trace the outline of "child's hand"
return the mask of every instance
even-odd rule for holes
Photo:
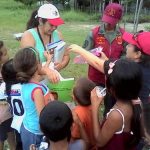
[[[31,145],[30,146],[30,150],[37,150],[35,145],[33,144]]]
[[[70,52],[74,52],[77,53],[81,50],[84,49],[78,45],[74,44],[73,44],[71,45],[66,49]]]
[[[99,106],[102,102],[104,97],[102,97],[104,96],[98,97],[96,91],[96,86],[91,92],[91,103],[93,108],[98,108]]]
[[[51,52],[47,51],[44,51],[44,55],[47,61],[51,61],[51,60],[53,56],[54,55],[49,53]]]

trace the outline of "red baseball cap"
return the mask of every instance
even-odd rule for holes
[[[121,19],[123,12],[123,8],[120,4],[116,3],[109,3],[111,4],[107,5],[105,9],[102,17],[102,21],[105,22],[109,23],[113,25],[117,24],[117,22]]]
[[[136,46],[141,49],[142,52],[148,55],[150,55],[150,40],[149,42],[150,38],[150,32],[141,32],[134,34],[132,34],[128,32],[124,32],[123,35],[123,37],[122,38],[127,42],[130,44],[132,44]]]
[[[58,26],[64,24],[64,22],[60,17],[58,10],[54,5],[50,4],[45,4],[41,6],[38,11],[37,17],[43,18],[47,19],[49,23],[55,26]]]

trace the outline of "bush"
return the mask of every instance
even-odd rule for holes
[[[15,0],[15,1],[19,2],[18,1],[26,5],[32,6],[31,5],[34,3],[39,1],[37,0]]]
[[[150,25],[148,25],[144,26],[144,27],[146,31],[150,31]]]
[[[139,17],[139,23],[141,23],[150,22],[150,15],[147,15],[143,14],[145,15],[141,14]],[[127,20],[125,21],[129,23],[134,23],[134,14],[129,14],[123,17]]]
[[[65,11],[61,12],[61,15],[64,20],[67,21],[72,22],[70,21],[77,22],[87,22],[91,21],[98,22],[99,20],[99,14],[90,14],[90,15],[86,13],[78,11],[71,10],[69,11]]]

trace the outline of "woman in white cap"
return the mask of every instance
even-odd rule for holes
[[[62,36],[60,32],[57,29],[56,31],[57,27],[65,23],[64,22],[60,17],[58,10],[54,5],[50,4],[43,4],[38,10],[36,15],[31,17],[28,23],[27,28],[28,30],[24,32],[24,33],[21,39],[21,48],[28,47],[26,46],[31,46],[35,48],[39,53],[40,59],[43,62],[45,62],[44,52],[46,49],[46,45],[53,42],[58,42],[56,41],[62,40]],[[63,57],[61,63],[55,63],[55,68],[58,72],[59,71],[65,67],[68,63],[70,58],[69,56],[70,55],[65,52]],[[30,25],[31,23],[32,21],[32,25]],[[35,15],[35,12],[34,13]]]

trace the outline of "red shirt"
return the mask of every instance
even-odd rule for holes
[[[74,110],[75,112],[76,113],[83,124],[88,137],[89,137],[90,144],[93,146],[97,145],[96,144],[95,140],[94,139],[93,127],[92,118],[92,113],[91,106],[82,106],[78,105],[80,106],[76,106]],[[78,125],[74,123],[73,125],[72,132],[72,136],[74,139],[78,139],[81,138],[81,137]]]

